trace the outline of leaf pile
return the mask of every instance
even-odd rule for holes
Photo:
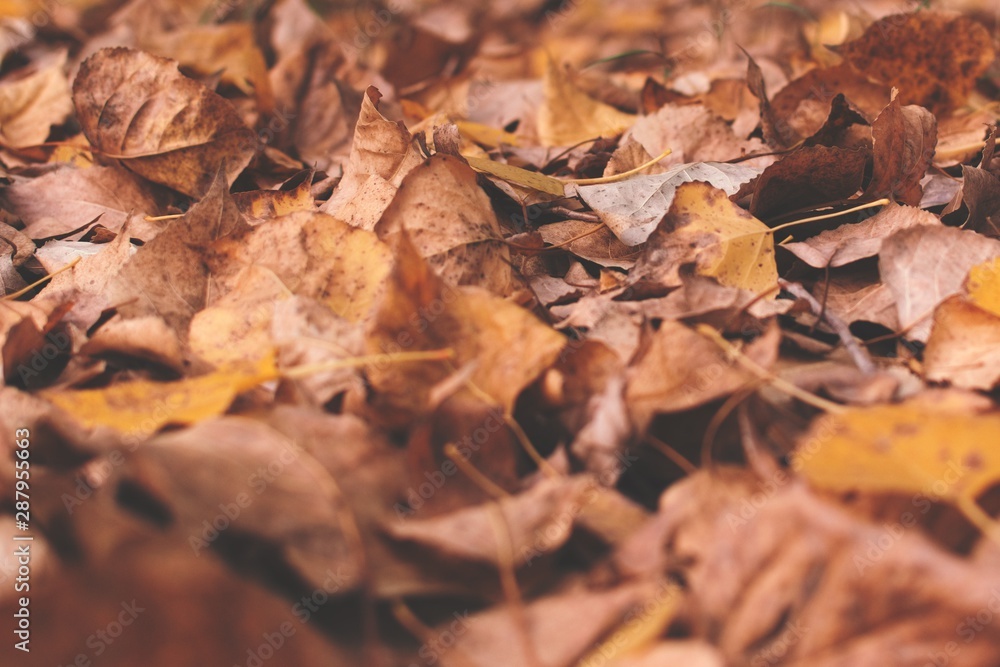
[[[482,666],[995,665],[1000,659],[1000,495],[1000,187],[998,18],[987,3],[963,2],[961,14],[927,3],[602,2],[252,2],[82,0],[58,3],[5,2],[0,24],[0,354],[1,532],[5,540],[26,533],[13,501],[20,470],[15,433],[30,433],[31,653],[9,648],[17,664]],[[20,607],[16,558],[0,556],[0,606],[8,623]]]

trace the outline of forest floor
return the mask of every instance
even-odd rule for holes
[[[3,665],[487,667],[996,666],[1000,661],[1000,228],[1000,13],[992,2],[530,0],[349,3],[338,0],[0,0],[0,354],[1,626]]]

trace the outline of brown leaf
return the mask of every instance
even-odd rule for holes
[[[940,220],[931,213],[913,207],[890,204],[871,217],[859,223],[847,224],[821,233],[802,242],[785,243],[781,246],[814,268],[840,267],[865,258],[878,255],[884,240],[899,230],[921,225],[931,225],[940,226]]]
[[[978,307],[957,294],[945,300],[935,311],[933,323],[924,356],[924,370],[927,378],[932,381],[946,381],[957,387],[990,391],[1000,383],[1000,317]]]
[[[684,411],[727,396],[753,382],[756,377],[733,360],[712,341],[679,322],[665,321],[653,335],[642,356],[633,361],[625,397],[639,430],[645,429],[655,414]],[[767,368],[776,361],[779,333],[777,327],[770,327],[765,334],[747,346],[743,352],[759,365]]]
[[[890,86],[871,82],[845,64],[832,67],[820,67],[813,69],[791,82],[776,94],[770,103],[780,123],[784,123],[793,128],[797,137],[810,137],[819,132],[832,114],[832,106],[837,96],[843,94],[848,102],[858,107],[868,120],[874,119],[890,100]]]
[[[15,148],[35,145],[47,141],[51,126],[63,123],[73,111],[69,85],[64,72],[66,53],[62,53],[34,65],[26,72],[22,71],[17,79],[0,82],[0,144]]]
[[[922,191],[920,182],[932,161],[936,142],[936,119],[928,110],[917,106],[901,106],[898,97],[894,97],[872,124],[874,160],[873,178],[866,191],[866,195],[873,198],[887,196],[900,203],[916,206],[920,203]]]
[[[112,294],[114,301],[121,306],[119,310],[126,317],[153,315],[161,316],[175,331],[187,332],[191,318],[206,305],[210,272],[206,262],[211,244],[246,227],[230,195],[221,171],[210,191],[181,218],[174,220],[154,239],[136,251],[134,256],[120,268]]]
[[[764,479],[738,471],[723,470],[716,474],[702,473],[671,488],[661,499],[660,510],[666,529],[652,549],[667,545],[669,562],[676,563],[690,590],[683,606],[694,636],[711,640],[732,664],[778,664],[788,666],[881,665],[885,655],[914,655],[898,664],[917,665],[963,638],[955,624],[988,605],[994,572],[969,567],[968,563],[942,551],[914,528],[920,509],[919,504],[879,525],[862,521],[815,495],[783,469]],[[986,667],[1000,648],[1000,633],[986,625],[974,643],[961,644],[962,664]]]
[[[1000,178],[984,169],[971,167],[963,164],[962,169],[963,178],[961,193],[962,200],[968,209],[968,216],[963,224],[963,228],[972,230],[993,238],[1000,238]]]
[[[842,46],[838,51],[850,66],[870,79],[899,88],[901,103],[922,105],[936,112],[948,110],[964,103],[977,77],[982,74],[995,58],[989,34],[984,27],[970,18],[951,13],[928,11],[918,11],[914,13],[889,15],[872,24],[861,37]]]
[[[748,59],[747,74],[747,85],[753,95],[758,98],[760,110],[761,123],[764,139],[767,144],[776,148],[787,148],[796,142],[797,138],[791,126],[786,122],[782,122],[768,99],[762,70],[752,57],[746,54]]]
[[[988,238],[977,233],[943,226],[920,225],[894,233],[884,241],[880,253],[879,269],[883,280],[895,298],[900,325],[907,330],[907,338],[925,342],[930,332],[932,312],[945,298],[960,291],[964,280],[973,266],[1000,255],[1000,241]]]
[[[381,239],[388,242],[402,230],[406,231],[415,246],[444,279],[456,285],[478,285],[500,295],[506,295],[511,289],[510,253],[503,241],[499,224],[488,197],[477,182],[475,172],[458,158],[448,155],[438,154],[412,169],[403,180],[392,202],[384,212],[375,229]]]
[[[798,149],[766,168],[756,179],[741,188],[741,192],[750,191],[752,195],[749,211],[759,218],[768,219],[785,212],[802,209],[851,197],[860,189],[865,167],[869,156],[867,151],[851,150],[821,146],[811,146]]]
[[[200,197],[207,192],[217,172],[224,166],[227,183],[231,184],[254,155],[257,137],[242,122],[232,104],[195,81],[181,75],[174,61],[126,48],[112,48],[99,51],[82,64],[73,86],[73,99],[83,131],[92,145],[108,157],[115,159],[139,175],[193,197]]]
[[[522,389],[555,360],[565,341],[564,337],[518,306],[477,288],[456,288],[442,281],[429,267],[404,234],[400,234],[395,243],[395,264],[370,326],[366,346],[370,355],[405,350],[430,350],[450,347],[456,352],[455,364],[460,367],[468,363],[476,363],[469,381],[506,410],[510,410]],[[408,364],[385,364],[372,368],[369,379],[382,413],[380,417],[394,423],[404,422],[427,410],[430,390],[449,375],[446,365],[436,362]],[[510,354],[515,344],[523,353]]]
[[[134,217],[130,229],[134,236],[143,240],[151,240],[163,225],[145,222],[144,216],[157,214],[161,209],[156,197],[141,180],[128,171],[116,165],[80,168],[69,165],[63,165],[36,178],[15,177],[14,182],[0,193],[0,200],[6,208],[20,217],[26,224],[25,233],[35,239],[61,235],[80,228],[96,220],[109,229],[118,232],[130,215]]]
[[[765,145],[757,139],[743,141],[736,135],[730,125],[703,105],[664,105],[655,114],[639,117],[624,136],[640,143],[651,157],[659,155],[669,147],[673,152],[658,164],[665,166],[702,162],[723,162],[746,154],[764,151]],[[750,166],[762,166],[753,161]]]

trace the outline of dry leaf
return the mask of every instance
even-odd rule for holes
[[[842,225],[832,230],[825,231],[802,242],[785,243],[780,246],[790,252],[814,268],[840,267],[865,258],[878,255],[884,240],[898,230],[910,228],[919,225],[940,225],[940,220],[935,216],[918,208],[890,204],[874,215],[858,223]]]
[[[773,237],[768,227],[745,211],[729,201],[724,192],[704,183],[692,182],[681,185],[677,190],[671,208],[649,240],[636,268],[637,275],[667,286],[676,286],[680,284],[678,271],[682,263],[695,262],[697,273],[716,278],[721,284],[750,290],[759,293],[772,289],[777,282]]]
[[[538,112],[539,137],[544,146],[571,146],[581,142],[620,134],[634,123],[636,118],[615,108],[591,98],[572,82],[568,75],[554,60],[550,60],[545,77],[544,100]],[[663,151],[662,147],[656,154]]]
[[[741,185],[749,181],[760,173],[755,169],[740,165],[700,162],[676,165],[663,173],[651,176],[637,175],[622,181],[612,183],[578,186],[577,191],[581,199],[592,208],[623,243],[630,246],[636,246],[646,241],[657,225],[670,209],[679,186],[685,183],[697,181],[707,183],[731,196],[739,190]]]
[[[179,72],[175,62],[126,48],[100,50],[83,63],[73,85],[73,99],[84,133],[95,148],[143,177],[193,197],[204,196],[220,168],[224,167],[227,182],[231,183],[248,163],[256,150],[256,136],[242,122],[231,103]]]
[[[890,15],[872,24],[861,37],[842,46],[838,51],[850,66],[870,79],[900,88],[901,103],[922,105],[937,111],[948,110],[964,103],[977,77],[984,72],[995,57],[989,35],[984,27],[967,17],[943,12],[918,11],[913,13]]]
[[[906,332],[906,338],[925,342],[930,331],[932,312],[945,298],[959,292],[966,277],[973,266],[1000,255],[1000,242],[972,232],[941,226],[920,225],[899,231],[883,241],[880,253],[879,268],[883,280],[895,299],[900,324]]]

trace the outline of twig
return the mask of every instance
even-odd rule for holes
[[[857,367],[866,375],[870,375],[876,372],[877,368],[867,351],[859,345],[846,323],[834,314],[826,310],[801,284],[779,279],[779,283],[783,289],[806,302],[816,317],[827,324],[838,336]]]

